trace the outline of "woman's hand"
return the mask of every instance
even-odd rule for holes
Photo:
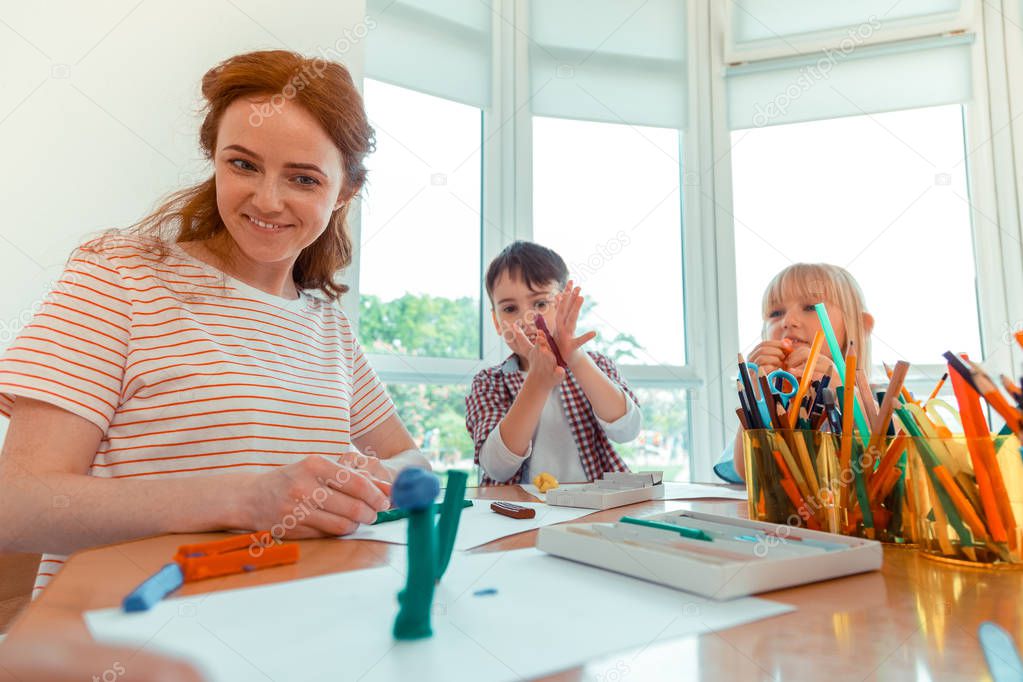
[[[749,354],[747,360],[754,363],[767,374],[778,369],[783,369],[790,365],[791,361],[787,362],[786,358],[789,354],[791,349],[790,346],[782,341],[774,341],[768,340],[757,344]]]
[[[385,465],[385,461],[373,456],[364,454],[360,452],[349,452],[341,454],[338,458],[338,463],[343,466],[347,466],[358,471],[364,472],[373,478],[381,482],[392,483],[396,475],[396,471]]]
[[[372,478],[367,472],[336,463],[323,456],[313,455],[292,464],[248,477],[243,482],[240,505],[241,527],[247,530],[270,530],[275,536],[290,539],[345,535],[354,532],[360,525],[374,523],[378,511],[389,508],[390,483]],[[278,536],[274,531],[283,527],[283,534]]]
[[[557,295],[554,327],[551,334],[557,345],[565,364],[571,367],[580,356],[579,349],[585,344],[596,337],[596,332],[590,331],[576,338],[575,335],[578,319],[584,299],[580,294],[580,287],[573,287],[573,281],[569,280],[564,291]]]

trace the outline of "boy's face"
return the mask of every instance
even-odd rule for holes
[[[555,297],[560,291],[558,282],[551,281],[535,289],[530,289],[522,279],[510,277],[508,272],[504,272],[497,279],[492,290],[492,314],[495,327],[513,352],[523,357],[528,355],[529,349],[519,342],[511,332],[513,326],[520,327],[531,344],[535,341],[537,331],[535,320],[537,315],[542,315],[551,332],[555,332]]]
[[[789,339],[794,349],[804,346],[810,346],[817,331],[822,329],[814,306],[817,301],[808,301],[795,298],[786,298],[769,311],[765,324],[766,339],[774,341]],[[847,339],[844,317],[840,308],[828,303],[824,303],[839,345],[844,349]],[[826,354],[829,348],[825,345],[822,349]]]

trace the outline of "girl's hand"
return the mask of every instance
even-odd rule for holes
[[[774,341],[768,340],[757,344],[749,354],[747,359],[756,364],[768,374],[775,370],[787,367],[786,358],[790,352],[790,348],[782,341]]]
[[[384,461],[374,456],[366,455],[358,451],[344,453],[338,457],[338,463],[342,465],[365,473],[377,480],[388,483],[392,483],[397,473],[386,465]]]
[[[360,525],[374,523],[378,511],[389,509],[390,483],[373,479],[368,473],[339,464],[323,456],[313,455],[294,463],[243,479],[239,504],[241,525],[246,530],[284,529],[283,538],[290,539],[345,535],[354,532]]]
[[[806,370],[805,364],[809,358],[809,347],[801,346],[792,352],[790,356],[787,358],[788,370],[798,378],[801,378]],[[819,353],[814,366],[811,370],[812,374],[810,378],[818,380],[826,374],[835,374],[835,367],[831,359],[822,352]]]
[[[530,344],[530,349],[527,356],[529,367],[526,381],[539,386],[548,392],[563,381],[566,375],[565,370],[557,365],[556,359],[544,334],[538,333],[534,344]],[[529,344],[522,331],[518,330],[525,344]]]
[[[564,360],[566,365],[572,366],[581,356],[579,349],[585,344],[597,336],[593,330],[575,338],[576,326],[584,299],[580,294],[580,287],[573,287],[573,281],[569,280],[564,291],[558,294],[556,298],[556,305],[555,320],[552,335]]]

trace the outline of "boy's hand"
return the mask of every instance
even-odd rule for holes
[[[564,291],[557,295],[556,300],[555,324],[552,335],[566,364],[570,367],[583,355],[578,351],[583,345],[596,337],[596,332],[591,331],[575,338],[576,327],[580,311],[584,300],[580,293],[579,287],[573,287],[573,281],[569,280]]]
[[[801,378],[807,369],[805,365],[808,359],[809,353],[809,347],[801,346],[792,352],[787,359],[788,370],[798,378]],[[819,379],[826,374],[835,374],[835,367],[831,359],[822,352],[818,354],[814,367],[810,369],[812,373],[811,379]]]
[[[501,332],[503,338],[514,354],[528,358],[532,345],[522,330],[521,321],[511,324],[505,321],[501,321]]]
[[[760,342],[749,354],[747,359],[756,364],[768,374],[775,370],[789,367],[791,362],[785,359],[791,349],[781,341],[769,341]]]
[[[516,343],[530,348],[526,354],[528,359],[528,372],[526,380],[548,391],[552,389],[563,381],[566,375],[565,370],[558,366],[556,359],[545,337],[542,333],[537,334],[535,344],[531,344],[521,329],[517,325],[514,329],[517,336]]]

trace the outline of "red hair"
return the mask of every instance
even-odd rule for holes
[[[313,116],[340,151],[344,168],[343,191],[345,204],[333,212],[326,229],[315,242],[302,251],[295,263],[293,273],[295,283],[301,289],[321,291],[331,301],[337,300],[349,287],[335,280],[337,273],[351,263],[353,248],[347,222],[349,202],[366,182],[367,170],[363,160],[374,148],[374,132],[368,122],[362,99],[347,69],[341,64],[319,58],[311,59],[290,51],[275,50],[252,52],[231,57],[207,71],[202,80],[205,116],[200,128],[199,141],[205,157],[212,161],[216,147],[217,132],[224,112],[238,98],[266,99],[261,108],[254,107],[251,116],[270,116],[278,102],[293,101]],[[217,208],[215,175],[199,184],[174,193],[149,215],[134,226],[142,235],[155,238],[155,243],[209,240],[227,231]]]

